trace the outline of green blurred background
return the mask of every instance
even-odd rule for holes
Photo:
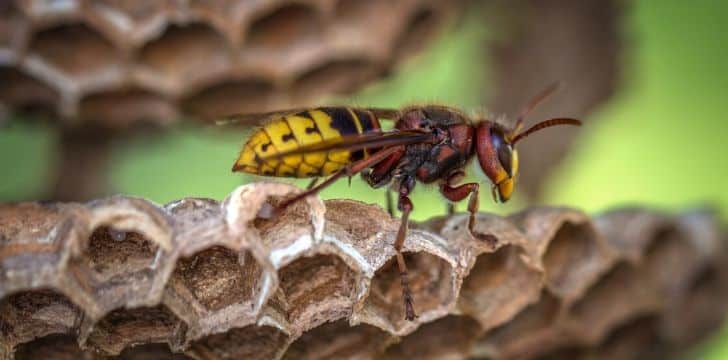
[[[700,206],[715,206],[725,222],[728,205],[728,125],[728,44],[728,2],[706,1],[638,1],[629,7],[623,30],[628,42],[619,90],[609,102],[585,120],[584,133],[569,156],[549,180],[543,203],[573,206],[594,213],[613,207],[636,204],[675,211]],[[250,178],[228,171],[246,135],[242,131],[185,125],[170,131],[122,140],[113,155],[112,191],[145,197],[161,203],[188,196],[222,198]],[[480,45],[491,33],[474,19],[443,35],[428,53],[411,61],[393,77],[343,102],[360,105],[397,106],[414,102],[434,101],[461,106],[467,109],[478,109],[488,89],[487,84],[473,79],[488,79]],[[27,200],[42,197],[52,176],[50,163],[54,161],[53,145],[58,139],[54,130],[34,122],[15,121],[0,130],[0,200]],[[357,179],[350,186],[343,180],[323,193],[324,198],[347,197],[383,204],[383,191],[373,191]],[[413,199],[416,207],[413,218],[422,219],[443,213],[444,206],[435,190],[419,186]],[[690,356],[705,359],[728,359],[728,329]],[[525,203],[518,194],[508,205],[493,205],[487,192],[481,201],[484,211],[513,212]]]

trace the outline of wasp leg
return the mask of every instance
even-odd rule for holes
[[[308,185],[307,184],[306,190],[310,190],[311,189],[317,184],[320,179],[319,177],[316,177],[312,179]]]
[[[403,180],[400,186],[398,202],[398,208],[402,213],[401,222],[394,245],[396,253],[396,258],[400,274],[400,278],[402,290],[402,294],[405,308],[405,319],[410,321],[415,319],[417,316],[414,309],[412,293],[409,284],[408,275],[408,271],[404,257],[402,253],[402,249],[408,230],[408,219],[410,214],[413,209],[413,205],[411,201],[408,197],[409,193],[414,186],[414,178],[409,178]]]
[[[451,216],[455,214],[455,204],[451,202],[448,202],[446,205],[446,212],[448,216]]]
[[[440,190],[443,196],[449,200],[455,202],[461,201],[470,196],[468,203],[469,220],[468,221],[468,229],[470,233],[474,238],[488,242],[494,246],[497,240],[493,235],[480,233],[474,230],[475,219],[475,215],[478,211],[479,207],[479,183],[468,183],[457,186],[453,186],[449,181],[441,183]]]
[[[377,152],[366,158],[355,162],[348,165],[343,169],[332,175],[321,183],[282,202],[277,206],[275,211],[279,213],[295,203],[309,196],[316,194],[333,183],[340,178],[344,176],[353,176],[365,169],[374,165],[381,161],[393,153],[400,151],[403,146],[393,146],[395,147],[386,148]]]
[[[394,217],[395,213],[394,212],[394,203],[392,191],[391,189],[387,188],[385,194],[385,195],[387,210],[390,215],[390,216]]]

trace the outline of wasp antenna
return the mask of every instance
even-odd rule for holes
[[[548,86],[548,87],[532,98],[526,105],[516,119],[515,126],[513,132],[515,133],[519,131],[523,126],[524,120],[527,115],[539,104],[551,95],[561,86],[561,82],[557,81]]]
[[[511,142],[513,144],[533,133],[546,128],[554,126],[563,125],[570,125],[579,126],[583,123],[579,120],[571,118],[554,118],[547,120],[543,121],[536,124],[524,131],[516,135]]]

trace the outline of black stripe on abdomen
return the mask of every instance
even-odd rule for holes
[[[344,107],[327,107],[319,109],[326,113],[332,120],[331,127],[339,131],[342,136],[355,136],[359,134],[358,128],[350,111]],[[351,161],[356,161],[364,158],[365,155],[364,150],[359,150],[351,153]]]
[[[368,111],[357,110],[353,110],[358,118],[364,133],[379,132],[380,128],[373,114]]]
[[[321,108],[321,110],[331,117],[332,120],[331,127],[339,131],[342,136],[355,135],[359,133],[357,127],[353,118],[347,108],[341,107],[329,107],[327,108]]]

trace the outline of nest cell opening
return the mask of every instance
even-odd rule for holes
[[[272,212],[280,203],[289,198],[293,194],[289,194],[282,196],[268,196],[265,203],[261,204],[256,217],[250,223],[258,232],[264,245],[271,247],[275,247],[275,243],[282,237],[290,236],[290,229],[311,228],[311,207],[308,202],[304,200],[296,202],[285,208],[283,212],[275,216],[271,216]]]
[[[425,313],[447,304],[455,299],[456,291],[453,287],[452,278],[454,269],[448,262],[441,258],[425,252],[404,252],[404,256],[408,269],[408,277],[413,297],[415,312],[420,316]],[[397,327],[406,324],[400,276],[395,257],[393,257],[376,272],[371,284],[370,292],[365,302],[365,306],[375,313]]]
[[[323,40],[323,22],[315,8],[302,4],[290,4],[279,8],[253,21],[247,31],[246,38],[247,45],[252,49],[274,52],[288,51],[300,46],[311,45]]]
[[[560,300],[547,291],[542,291],[540,300],[524,309],[509,322],[493,330],[486,334],[485,341],[492,343],[503,349],[513,348],[515,344],[524,341],[527,343],[530,337],[535,336],[546,331],[552,327],[559,315],[562,304]]]
[[[43,30],[35,34],[30,45],[30,52],[41,57],[46,62],[72,77],[85,77],[108,68],[121,65],[124,59],[120,51],[114,47],[112,43],[94,30],[84,24],[65,24]]]
[[[472,315],[477,316],[492,326],[497,325],[512,316],[537,297],[541,286],[541,273],[527,266],[520,258],[521,249],[513,245],[507,245],[492,253],[484,253],[478,256],[472,269],[464,280],[461,288],[459,302],[462,309]]]
[[[11,349],[17,345],[34,341],[34,339],[43,338],[56,334],[66,334],[74,332],[81,315],[81,310],[66,297],[50,289],[41,289],[21,292],[9,296],[0,301],[0,345],[7,344]],[[18,351],[25,346],[18,345]]]
[[[384,331],[376,327],[365,324],[350,326],[347,320],[343,319],[321,325],[304,333],[294,342],[288,348],[283,359],[290,360],[299,359],[304,360],[329,359],[374,358],[376,354],[382,352],[392,337]]]
[[[346,60],[336,60],[325,63],[307,71],[297,78],[293,86],[293,93],[297,98],[306,99],[312,99],[318,96],[328,94],[348,94],[360,88],[362,85],[371,81],[378,77],[382,72],[374,63],[361,59],[350,59]]]
[[[82,99],[80,105],[80,117],[88,123],[95,123],[101,126],[113,128],[126,128],[134,125],[147,123],[152,124],[162,124],[175,120],[176,111],[172,103],[158,94],[143,89],[123,89],[91,94]]]
[[[94,329],[89,335],[87,342],[93,346],[109,354],[115,355],[120,353],[125,348],[136,344],[149,343],[171,343],[182,323],[170,310],[163,305],[152,307],[145,307],[130,309],[118,309],[111,312],[94,325]]]
[[[0,67],[0,81],[3,85],[0,89],[0,103],[5,103],[19,112],[27,114],[34,114],[46,116],[55,114],[59,101],[60,96],[58,92],[40,80],[35,78],[16,69],[8,67]]]
[[[656,315],[645,315],[630,320],[612,329],[594,353],[603,354],[605,359],[656,359],[669,358],[668,354],[664,353],[664,344],[658,331],[659,319]]]
[[[158,246],[139,232],[120,230],[108,225],[103,225],[94,229],[80,258],[76,262],[75,266],[80,268],[82,274],[91,276],[91,286],[95,288],[102,288],[104,283],[113,282],[117,279],[133,280],[139,276],[150,278],[155,265],[155,260],[158,250]]]
[[[377,205],[367,204],[353,200],[328,200],[325,202],[326,208],[325,219],[328,224],[336,224],[342,227],[344,231],[354,239],[368,239],[380,232],[384,230],[383,225],[391,222],[391,216]]]
[[[14,359],[19,360],[52,359],[94,359],[93,354],[80,349],[74,334],[55,334],[47,336],[19,345],[14,354]]]
[[[289,336],[277,328],[269,326],[263,326],[251,325],[245,327],[232,329],[226,332],[208,336],[193,343],[190,348],[189,352],[196,355],[200,358],[225,359],[258,359],[262,360],[273,359],[283,350],[289,340]]]
[[[337,256],[328,254],[320,254],[312,256],[299,258],[279,270],[280,290],[284,296],[289,323],[308,323],[308,326],[317,326],[311,321],[326,321],[321,311],[325,310],[328,317],[348,316],[351,311],[352,296],[355,290],[357,278],[356,273],[341,259]]]
[[[139,61],[159,73],[162,77],[169,78],[179,81],[180,85],[200,82],[211,76],[219,75],[227,71],[231,61],[232,52],[223,36],[207,25],[197,23],[195,24],[177,25],[169,26],[163,34],[158,38],[144,46],[140,52]]]
[[[564,222],[549,243],[546,251],[543,256],[543,263],[545,268],[547,285],[554,291],[567,296],[576,293],[583,288],[590,279],[596,268],[602,265],[600,259],[602,251],[597,241],[597,235],[592,227],[587,224],[577,224],[569,222]]]
[[[267,110],[274,91],[273,85],[269,82],[261,79],[248,78],[248,79],[234,80],[216,84],[200,91],[183,100],[182,106],[187,112],[205,119],[226,115],[238,113],[254,112]]]
[[[642,314],[656,312],[660,300],[650,279],[644,272],[627,262],[620,262],[598,280],[587,292],[583,298],[576,302],[570,311],[570,315],[580,331],[580,337],[590,341],[598,341],[616,324],[623,323],[629,319]]]
[[[435,321],[424,324],[411,334],[406,336],[397,344],[387,349],[385,357],[397,359],[402,358],[431,359],[450,359],[467,358],[481,330],[478,321],[468,316],[449,315]]]
[[[123,360],[191,360],[193,359],[181,353],[175,353],[171,351],[168,345],[164,344],[153,343],[151,344],[145,344],[126,348],[114,359]]]
[[[214,246],[188,257],[179,259],[173,276],[181,280],[200,304],[209,311],[217,311],[233,304],[246,303],[252,303],[259,292],[263,276],[263,270],[250,252],[241,253],[222,246]]]
[[[427,43],[428,40],[434,35],[435,29],[438,29],[438,22],[441,20],[435,10],[430,8],[423,8],[414,13],[410,18],[402,33],[395,43],[394,51],[396,59],[401,60],[419,52]]]
[[[690,286],[689,282],[693,274],[689,269],[695,268],[698,260],[698,255],[695,248],[691,245],[681,232],[675,226],[666,226],[656,230],[651,237],[650,242],[645,251],[643,261],[647,268],[646,270],[667,294],[672,294],[685,288]]]
[[[21,13],[13,2],[8,1],[0,3],[0,48],[10,48],[15,47],[18,39],[22,36],[21,32],[27,29],[24,23]]]
[[[696,274],[689,286],[680,296],[679,304],[669,312],[670,316],[665,317],[663,327],[667,329],[666,333],[671,343],[675,343],[687,345],[696,343],[720,327],[724,321],[726,316],[725,306],[722,302],[726,295],[726,285],[721,277],[720,271],[711,265],[703,268]]]

